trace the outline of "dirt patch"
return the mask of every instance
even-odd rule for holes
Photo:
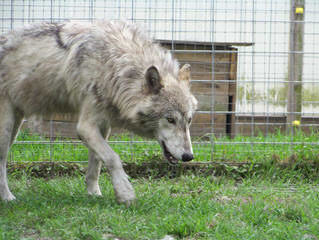
[[[176,165],[171,165],[165,162],[147,162],[142,164],[132,163],[125,163],[124,168],[129,177],[136,178],[150,177],[157,178],[167,177],[172,178],[187,174],[192,174],[204,176],[223,176],[225,175],[240,179],[258,173],[262,173],[271,169],[286,169],[300,171],[306,176],[317,175],[319,171],[319,167],[318,164],[303,163],[294,164],[280,163],[275,162],[262,164],[242,163],[234,163],[195,162],[183,163]],[[86,168],[87,164],[82,164],[66,162],[34,162],[30,163],[12,163],[8,164],[8,173],[12,175],[17,175],[26,174],[34,177],[47,178],[52,178],[62,176],[69,176],[84,175],[86,172]],[[102,168],[102,172],[107,172],[107,169]]]
[[[8,164],[8,173],[12,175],[20,176],[22,174],[26,174],[34,177],[43,178],[52,178],[62,176],[72,176],[82,174],[86,173],[85,172],[85,168],[83,165],[74,163],[62,162],[34,162],[30,163],[16,163]]]

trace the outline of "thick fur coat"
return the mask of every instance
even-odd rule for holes
[[[15,199],[7,186],[6,167],[7,153],[18,131],[22,118],[30,116],[57,113],[77,113],[79,117],[77,127],[78,135],[88,147],[90,151],[87,187],[90,194],[101,194],[98,184],[101,162],[105,163],[109,170],[118,201],[129,205],[135,198],[134,190],[128,180],[118,156],[109,146],[105,140],[109,134],[111,126],[120,126],[143,136],[157,139],[161,146],[165,156],[172,164],[179,160],[188,161],[192,159],[193,155],[189,133],[189,126],[197,103],[189,89],[190,73],[190,65],[185,65],[180,70],[178,63],[169,52],[153,42],[141,28],[125,22],[100,21],[92,24],[76,23],[44,23],[34,25],[0,36],[0,196],[5,200]]]

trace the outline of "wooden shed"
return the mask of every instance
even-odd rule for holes
[[[191,87],[194,94],[199,102],[198,112],[195,117],[192,125],[191,132],[192,136],[204,136],[213,132],[215,136],[234,136],[235,132],[236,90],[238,49],[233,46],[251,46],[253,43],[239,43],[233,42],[229,43],[223,42],[216,42],[214,43],[208,42],[180,41],[158,40],[163,46],[173,51],[174,54],[181,64],[186,63],[191,64],[192,70],[192,82]]]
[[[191,85],[192,91],[198,100],[199,104],[198,112],[194,118],[191,131],[192,136],[207,136],[212,132],[216,137],[227,135],[232,137],[235,133],[236,82],[237,76],[237,64],[238,54],[236,46],[251,46],[251,43],[217,43],[205,42],[183,41],[159,40],[157,41],[166,48],[172,50],[175,56],[181,64],[190,63],[192,70],[192,81]],[[75,129],[74,116],[66,115],[56,115],[49,119],[45,119],[39,124],[27,124],[27,127],[31,128],[35,131],[44,135],[54,137],[67,137],[76,138],[77,136]]]

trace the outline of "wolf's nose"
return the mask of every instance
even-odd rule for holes
[[[194,160],[194,158],[193,154],[188,153],[184,153],[182,156],[182,161],[185,162],[191,161],[193,158]]]

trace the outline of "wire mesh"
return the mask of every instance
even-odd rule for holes
[[[181,0],[102,0],[3,0],[0,4],[0,31],[4,33],[34,22],[43,22],[76,21],[91,22],[98,19],[125,20],[143,25],[153,37],[165,47],[171,50],[181,63],[190,63],[192,67],[192,90],[199,101],[199,108],[194,119],[191,130],[195,155],[197,161],[263,161],[268,158],[278,158],[285,159],[295,155],[305,158],[319,157],[317,129],[319,125],[319,60],[319,52],[317,44],[319,40],[319,2],[314,0],[301,1],[297,0],[195,0],[191,1]],[[24,161],[28,160],[43,161],[65,160],[70,161],[87,161],[87,150],[76,137],[74,121],[60,116],[50,119],[27,119],[22,132],[15,143],[10,154],[11,161]],[[116,133],[110,139],[110,144],[120,155],[124,161],[150,159],[160,156],[160,148],[156,142],[144,139],[116,129]],[[301,112],[288,109],[289,84],[301,84],[303,89],[296,94],[301,94]],[[297,51],[290,48],[291,30],[292,24],[303,26],[303,51]],[[298,54],[302,56],[302,81],[290,78],[289,59]],[[291,19],[292,5],[303,4],[304,20],[296,21]],[[288,115],[301,116],[297,122],[288,121]],[[296,99],[290,99],[290,104],[296,104]]]

